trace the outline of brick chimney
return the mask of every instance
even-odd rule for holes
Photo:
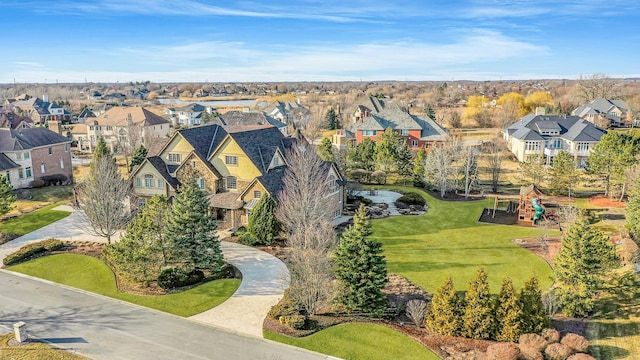
[[[61,134],[61,129],[59,121],[55,120],[49,120],[48,123],[48,129],[59,134]]]

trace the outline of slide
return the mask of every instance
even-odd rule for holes
[[[531,202],[533,207],[536,211],[533,217],[534,223],[535,224],[537,224],[541,217],[544,215],[545,211],[544,207],[541,205],[538,198],[533,198]]]

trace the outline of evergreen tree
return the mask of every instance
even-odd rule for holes
[[[374,171],[376,164],[376,144],[372,140],[368,138],[364,138],[361,143],[357,145],[356,152],[357,153],[356,157],[359,162],[359,167],[368,171]]]
[[[12,208],[12,203],[16,200],[16,196],[13,191],[13,187],[9,181],[5,176],[0,174],[0,215],[3,215],[9,212]]]
[[[148,152],[144,145],[140,145],[135,151],[129,166],[129,172],[131,172],[135,166],[142,164],[142,163],[146,158],[148,154]]]
[[[388,172],[394,171],[398,160],[398,147],[399,143],[402,139],[400,135],[389,126],[378,138],[376,142],[375,151],[378,169]]]
[[[566,151],[562,150],[553,158],[549,172],[549,178],[553,193],[558,194],[567,195],[571,198],[572,191],[580,180],[580,170],[577,169],[575,161],[571,157]]]
[[[610,131],[602,136],[599,142],[593,148],[589,155],[587,170],[591,173],[599,175],[605,182],[605,195],[612,196],[612,188],[616,188],[623,185],[626,179],[626,169],[635,162],[635,157],[637,151],[632,138],[624,136],[617,132]]]
[[[542,158],[539,154],[532,154],[527,156],[526,161],[520,163],[520,167],[524,179],[529,182],[533,185],[538,187],[542,185],[545,180],[547,173],[547,169],[543,163]]]
[[[455,336],[459,335],[461,325],[460,310],[460,301],[457,296],[452,279],[449,277],[445,283],[439,288],[437,293],[433,296],[426,319],[426,328],[433,332],[443,335],[450,336]]]
[[[625,210],[626,219],[627,223],[626,225],[631,235],[636,242],[636,243],[640,244],[640,177],[639,177],[630,191],[628,195],[628,201]]]
[[[360,165],[360,161],[358,157],[358,153],[357,148],[351,141],[348,141],[346,147],[346,165],[348,169],[355,169],[359,167]]]
[[[495,321],[497,325],[497,329],[496,340],[501,341],[516,342],[522,333],[522,326],[521,321],[522,315],[522,311],[515,292],[511,278],[506,278],[503,282],[496,306],[496,317]]]
[[[370,221],[366,215],[365,207],[361,205],[354,216],[354,223],[345,230],[335,253],[335,276],[342,283],[342,288],[337,297],[337,301],[344,306],[347,312],[358,310],[373,316],[381,316],[386,308],[386,296],[381,292],[387,281],[386,259],[382,254],[382,246],[380,242],[370,238],[372,233]]]
[[[554,271],[555,277],[559,284],[560,299],[564,313],[569,316],[587,316],[594,308],[593,298],[603,282],[603,275],[609,270],[618,265],[618,258],[614,248],[600,231],[590,226],[587,218],[583,212],[578,219],[568,230],[562,241],[558,254],[554,259]]]
[[[111,156],[111,153],[109,149],[103,136],[99,136],[97,140],[97,142],[96,146],[94,150],[94,159],[96,159],[100,158],[104,156]]]
[[[542,300],[542,292],[539,286],[538,278],[533,277],[525,283],[524,287],[521,291],[518,300],[519,305],[522,311],[521,324],[522,333],[531,333],[540,334],[543,329],[550,327],[550,319],[545,310]]]
[[[462,335],[474,339],[491,339],[494,333],[494,311],[493,304],[487,279],[487,275],[484,269],[480,269],[477,273],[476,278],[470,282],[470,285],[465,297],[465,304],[464,313],[462,317]]]
[[[436,115],[435,111],[431,105],[430,104],[426,104],[424,109],[423,110],[424,114],[430,118],[434,120],[435,120],[435,115]]]
[[[339,128],[340,126],[338,122],[337,114],[333,108],[330,108],[327,112],[325,116],[326,125],[329,130],[335,130]]]
[[[281,229],[281,225],[275,214],[277,207],[276,201],[268,194],[266,194],[259,200],[249,217],[247,232],[251,234],[255,240],[256,244],[271,245],[276,239],[280,233]]]
[[[330,162],[334,162],[333,146],[331,140],[328,138],[323,138],[320,144],[317,149],[318,154],[322,160]]]
[[[414,160],[414,164],[413,171],[414,179],[420,179],[420,180],[424,177],[425,169],[424,165],[425,163],[426,155],[426,151],[424,148],[420,148],[418,151]]]
[[[171,241],[174,252],[174,261],[179,262],[183,261],[186,268],[207,271],[215,273],[221,269],[223,264],[223,257],[219,240],[215,233],[216,223],[210,215],[209,203],[204,192],[198,186],[194,176],[184,180],[182,185],[174,198],[170,209],[167,215],[167,225],[166,229],[167,239]]]
[[[412,175],[414,170],[413,155],[407,141],[403,141],[401,138],[397,151],[397,161],[396,168],[399,175],[404,177],[408,177]]]

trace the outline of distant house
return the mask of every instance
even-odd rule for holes
[[[268,193],[275,198],[283,187],[283,178],[287,164],[286,159],[287,150],[301,142],[307,142],[301,137],[286,137],[276,128],[270,125],[235,127],[225,127],[214,123],[193,128],[178,130],[159,152],[150,154],[141,165],[135,168],[131,175],[134,193],[140,206],[153,195],[159,194],[171,197],[178,191],[180,180],[186,172],[196,171],[198,185],[208,194],[211,206],[215,209],[214,214],[220,222],[219,228],[235,228],[247,224],[249,214],[261,197]],[[326,163],[326,181],[330,181],[335,191],[329,196],[335,196],[340,206],[335,215],[340,217],[343,198],[343,179],[334,163]]]
[[[31,118],[18,115],[11,111],[0,111],[0,128],[9,128],[13,129],[24,128],[29,128],[33,127],[34,123]]]
[[[383,111],[386,107],[387,103],[386,99],[381,99],[376,97],[370,96],[365,97],[360,97],[352,107],[348,111],[349,118],[347,120],[347,124],[342,124],[346,128],[351,124],[361,120],[371,115],[377,114]],[[340,113],[340,109],[338,109],[336,113]]]
[[[71,113],[58,104],[49,102],[47,95],[43,96],[43,99],[32,97],[27,94],[23,94],[21,97],[8,101],[12,104],[15,111],[20,113],[32,119],[35,124],[45,124],[50,120],[54,120],[67,123],[71,120]]]
[[[387,128],[391,128],[402,136],[408,143],[410,147],[414,149],[423,148],[428,148],[434,144],[443,142],[447,133],[445,129],[428,116],[423,116],[413,115],[405,111],[395,104],[387,104],[381,111],[374,114],[363,112],[355,119],[357,120],[345,130],[338,131],[333,139],[333,143],[337,146],[345,146],[347,141],[351,141],[356,145],[360,143],[366,138],[368,138],[375,142],[378,138]]]
[[[85,123],[87,118],[90,118],[98,116],[89,108],[84,108],[78,116],[77,118],[78,120],[77,122],[81,124],[83,124]]]
[[[571,155],[579,168],[585,167],[587,159],[594,146],[598,143],[606,131],[577,116],[554,116],[529,114],[503,131],[503,137],[507,141],[510,151],[515,154],[520,162],[525,162],[530,155],[540,155],[549,166],[553,159],[562,149]]]
[[[206,110],[205,106],[195,103],[191,104],[173,109],[175,121],[174,125],[179,125],[185,127],[189,127],[202,124],[202,113]]]
[[[222,126],[237,126],[260,125],[272,125],[279,129],[285,136],[288,135],[287,125],[261,111],[241,111],[233,110],[220,115],[212,122]]]
[[[598,98],[590,102],[582,105],[572,111],[571,115],[577,116],[602,127],[611,127],[630,126],[635,125],[635,115],[632,109],[624,100],[616,99],[612,100],[603,98]]]
[[[103,137],[112,152],[118,149],[119,144],[128,144],[132,141],[138,143],[145,144],[153,138],[161,137],[165,137],[169,134],[170,128],[170,122],[166,119],[154,113],[143,107],[114,107],[99,116],[91,118],[87,118],[86,123],[76,125],[71,132],[72,136],[76,142],[78,150],[92,152],[97,142],[98,137]],[[87,131],[84,135],[80,131]]]
[[[21,188],[30,187],[33,180],[43,180],[49,182],[73,182],[73,173],[70,148],[71,140],[43,127],[33,127],[35,128],[0,129],[0,171],[7,177],[14,188]]]
[[[310,111],[298,102],[294,101],[275,101],[262,109],[266,114],[276,119],[285,124],[306,124],[306,123],[311,115]]]

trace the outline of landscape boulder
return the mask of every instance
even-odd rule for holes
[[[566,360],[572,355],[574,351],[569,347],[563,344],[557,343],[553,343],[548,346],[545,350],[545,358],[549,360]]]

